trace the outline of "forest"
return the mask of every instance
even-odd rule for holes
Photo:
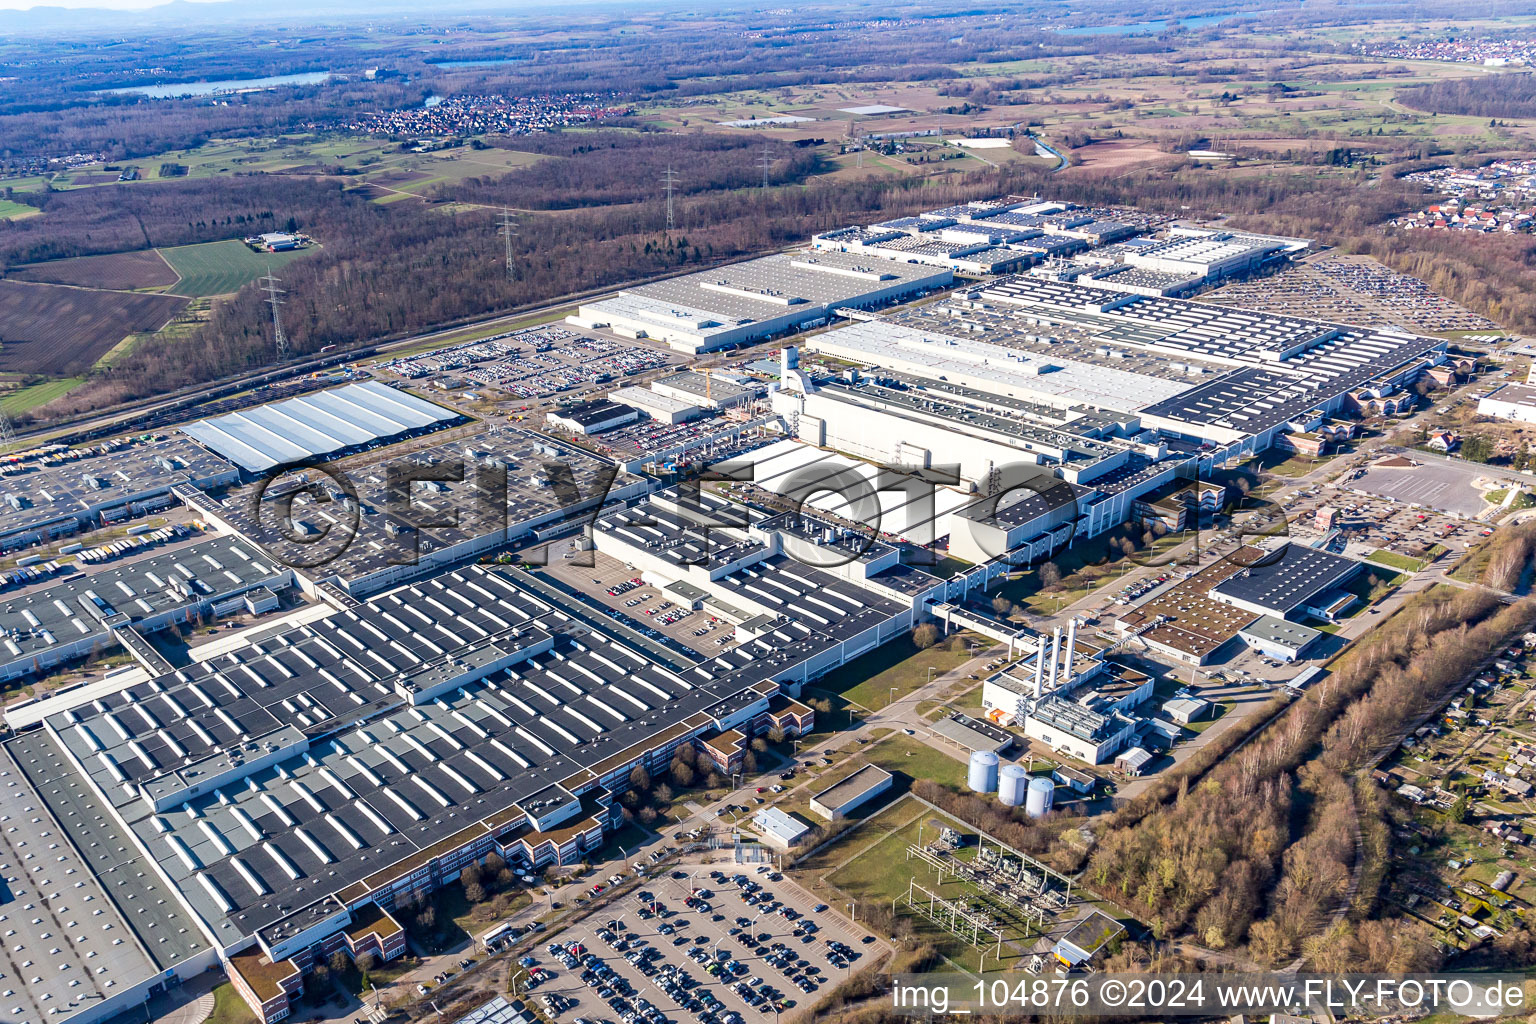
[[[456,202],[508,206],[526,210],[555,210],[638,202],[655,197],[668,168],[676,175],[676,197],[762,186],[764,158],[768,163],[768,183],[772,186],[804,182],[809,175],[829,170],[818,151],[779,140],[740,135],[605,132],[562,132],[500,140],[499,145],[525,152],[559,157],[497,176],[478,177],[435,189],[438,197]]]
[[[29,227],[46,219],[32,218],[0,227],[0,260],[14,262],[162,244],[210,240],[262,230],[297,228],[322,240],[320,251],[283,269],[285,329],[296,354],[313,352],[327,345],[349,346],[543,302],[588,289],[611,286],[783,248],[829,227],[914,213],[941,205],[1033,187],[1038,182],[1029,172],[986,172],[952,176],[945,185],[898,178],[772,189],[721,190],[676,200],[676,229],[668,234],[659,178],[647,191],[650,200],[521,217],[512,277],[507,276],[496,208],[445,207],[415,202],[380,206],[329,181],[293,176],[170,182],[143,189],[89,189],[48,195],[48,231]],[[147,338],[100,375],[38,412],[51,416],[65,415],[250,370],[271,363],[270,326],[260,291],[252,285],[218,306],[190,340]],[[535,199],[550,196],[538,175],[564,176],[561,160],[550,159],[514,173]],[[574,171],[595,194],[623,180],[622,171]],[[753,175],[756,150],[717,153],[722,181],[737,173],[726,166],[739,159]],[[570,159],[586,162],[601,158],[627,167],[633,152],[621,146]],[[498,203],[519,199],[510,186],[482,185]],[[121,193],[144,197],[122,218],[113,200]]]
[[[1396,96],[1405,105],[1433,113],[1461,115],[1495,119],[1536,117],[1536,73],[1517,73],[1452,79],[1404,88]]]
[[[1384,234],[1379,225],[1423,195],[1389,175],[1368,189],[1349,178],[1295,170],[1241,178],[1183,165],[1104,176],[1050,176],[1028,164],[940,180],[882,179],[848,182],[818,177],[815,151],[768,143],[770,190],[761,189],[762,139],[610,129],[531,136],[500,143],[547,156],[531,166],[435,189],[438,202],[379,205],[330,178],[295,174],[171,180],[135,188],[95,188],[17,196],[43,209],[45,216],[0,223],[0,267],[64,257],[224,239],[261,231],[301,229],[322,241],[321,251],[284,269],[285,326],[297,353],[365,343],[654,276],[782,248],[826,228],[882,219],[984,195],[1041,192],[1089,204],[1131,203],[1197,217],[1229,215],[1234,226],[1317,238],[1422,277],[1447,296],[1518,330],[1536,331],[1536,292],[1525,286],[1536,267],[1536,239],[1520,235],[1465,239],[1427,232]],[[32,414],[52,418],[243,371],[270,362],[268,328],[257,289],[251,286],[227,303],[185,345],[152,338],[65,398]],[[497,221],[502,204],[524,210],[512,278],[505,273]],[[678,170],[677,229],[667,235],[661,178],[668,165]]]

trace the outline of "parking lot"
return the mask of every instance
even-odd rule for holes
[[[1410,501],[1356,490],[1361,479],[1345,479],[1338,488],[1319,485],[1290,497],[1284,505],[1291,538],[1306,544],[1316,543],[1334,531],[1339,531],[1329,548],[1362,558],[1381,547],[1411,555],[1437,543],[1458,551],[1478,537],[1485,526],[1467,517],[1442,511],[1420,502],[1417,507]],[[1326,508],[1337,513],[1330,528],[1316,514]]]
[[[1474,484],[1478,478],[1508,478],[1529,484],[1529,480],[1481,465],[1429,457],[1413,452],[1409,457],[1419,465],[1409,466],[1373,465],[1356,478],[1342,484],[1352,490],[1391,499],[1401,503],[1413,503],[1448,512],[1470,520],[1487,506]]]
[[[730,649],[734,643],[734,625],[702,610],[692,610],[670,598],[655,587],[640,581],[640,573],[608,555],[594,551],[585,551],[568,558],[556,557],[545,573],[567,586],[581,592],[618,615],[629,618],[634,628],[668,637],[695,651],[712,656]],[[583,565],[590,560],[596,564]]]
[[[793,1019],[805,1013],[823,991],[865,966],[880,948],[876,940],[766,865],[726,865],[674,871],[578,926],[563,931],[555,942],[519,962],[525,970],[547,975],[528,994],[555,1019],[659,1024],[663,1017],[679,1023],[690,1018],[702,1024],[744,1024],[749,1021]]]
[[[420,383],[437,381],[453,388],[494,389],[513,399],[533,400],[566,394],[594,385],[622,379],[681,362],[681,356],[641,344],[625,344],[616,340],[579,331],[560,323],[518,331],[477,342],[458,345],[381,362],[377,369]]]
[[[1361,326],[1398,326],[1421,332],[1499,330],[1496,324],[1433,292],[1422,280],[1391,270],[1370,257],[1326,253],[1292,265],[1275,275],[1229,284],[1201,298],[1205,301],[1294,316],[1313,317]]]

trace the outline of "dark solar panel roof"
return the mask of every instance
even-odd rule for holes
[[[1337,586],[1361,568],[1359,562],[1321,550],[1291,543],[1275,559],[1263,559],[1212,588],[1211,593],[1271,610],[1282,616],[1304,605],[1329,588]]]

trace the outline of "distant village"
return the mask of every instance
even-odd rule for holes
[[[1474,168],[1437,168],[1405,175],[1405,180],[1422,184],[1427,191],[1449,197],[1391,221],[1392,226],[1406,229],[1467,230],[1482,232],[1531,233],[1536,229],[1536,160],[1505,160]]]
[[[1458,63],[1471,63],[1489,66],[1524,65],[1536,63],[1536,40],[1448,39],[1441,40],[1377,42],[1357,44],[1357,50],[1365,55],[1410,60],[1429,60]]]
[[[611,94],[587,93],[569,93],[549,96],[517,97],[498,94],[469,94],[430,98],[424,106],[369,114],[338,124],[315,125],[375,135],[441,137],[493,134],[522,135],[588,123],[629,113],[631,109]]]

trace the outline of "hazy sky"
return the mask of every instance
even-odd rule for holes
[[[0,10],[27,10],[35,7],[112,9],[117,10],[141,10],[163,5],[170,0],[0,0]]]

